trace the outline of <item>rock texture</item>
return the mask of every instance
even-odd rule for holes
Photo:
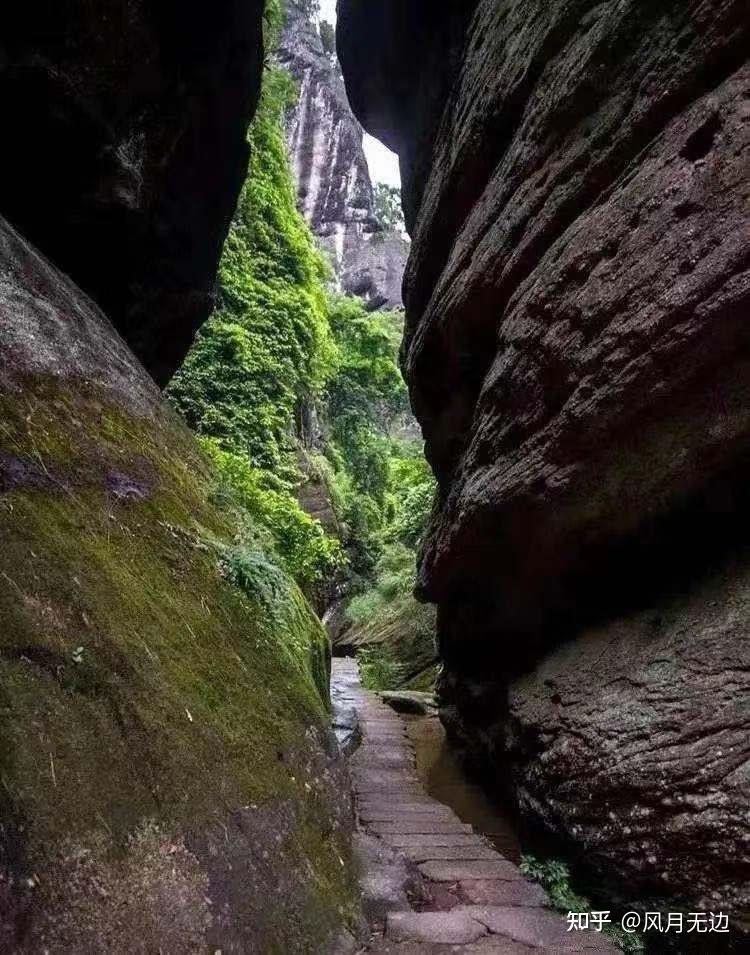
[[[0,950],[5,953],[86,953],[331,951],[342,922],[357,911],[351,895],[349,783],[327,726],[327,641],[320,625],[296,590],[273,613],[228,582],[222,556],[234,537],[233,523],[211,503],[212,477],[193,437],[161,401],[157,388],[97,306],[0,219],[0,753]]]
[[[42,3],[11,5],[0,14],[0,105],[7,144],[0,157],[0,211],[103,307],[124,338],[160,383],[166,382],[184,355],[195,331],[210,313],[218,257],[247,167],[246,129],[260,88],[262,0],[222,0],[220,4],[112,0],[106,3]]]
[[[342,0],[338,43],[351,102],[364,126],[400,151],[413,244],[404,287],[408,319],[403,362],[440,491],[421,566],[420,592],[439,605],[444,714],[455,735],[483,762],[512,768],[513,789],[529,814],[586,852],[589,863],[627,894],[724,905],[739,917],[750,905],[748,894],[749,729],[745,530],[750,443],[748,167],[750,25],[740,0],[670,0],[652,5],[565,0],[553,3],[479,0],[452,14],[431,12],[427,37],[425,2],[356,3]]]
[[[371,309],[402,307],[401,286],[410,244],[401,235],[384,229],[378,220],[374,207],[372,184],[362,143],[363,133],[350,108],[337,59],[325,51],[315,19],[311,15],[305,0],[289,0],[286,6],[286,22],[278,52],[279,60],[299,85],[299,102],[288,115],[287,130],[290,157],[298,191],[300,210],[331,260],[338,283],[343,291],[362,298]]]

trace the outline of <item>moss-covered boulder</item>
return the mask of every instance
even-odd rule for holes
[[[188,431],[162,403],[157,390],[100,311],[7,225],[0,223],[0,874],[0,950],[31,952],[325,952],[353,912],[348,844],[350,809],[342,767],[332,755],[326,697],[327,646],[322,628],[292,584],[257,595],[232,568],[233,525],[211,502],[211,472]]]

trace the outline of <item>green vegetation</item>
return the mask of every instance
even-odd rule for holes
[[[595,911],[595,907],[588,898],[576,892],[571,885],[571,874],[567,864],[557,859],[543,860],[532,855],[523,855],[520,867],[522,873],[527,877],[539,883],[546,891],[554,908],[561,913],[575,912],[580,913]],[[603,933],[610,937],[614,943],[627,953],[640,953],[645,951],[643,936],[639,933],[626,934],[618,924],[614,922],[603,927]]]
[[[254,804],[261,814],[289,806],[277,867],[300,892],[314,897],[322,932],[333,928],[350,902],[346,833],[332,831],[329,802],[315,758],[321,761],[327,721],[326,635],[296,586],[268,561],[259,568],[249,561],[255,543],[229,513],[215,506],[215,475],[190,434],[168,414],[140,417],[113,405],[107,393],[81,384],[34,378],[0,399],[0,451],[23,464],[30,477],[3,495],[0,518],[3,553],[0,562],[0,804],[5,833],[22,832],[23,871],[75,894],[79,881],[54,868],[81,848],[103,884],[109,884],[115,858],[129,855],[135,833],[154,823],[156,835],[143,837],[156,847],[162,838],[179,842],[185,826],[196,832],[222,822],[234,808]],[[266,917],[265,933],[282,951],[295,949],[290,915],[300,907],[280,901]],[[302,882],[295,881],[300,857],[311,862]],[[199,906],[206,892],[198,881],[191,888]],[[311,922],[302,931],[317,933]]]
[[[319,30],[320,36],[324,51],[328,56],[333,57],[336,53],[336,44],[335,27],[329,22],[324,20],[320,22]]]
[[[218,470],[222,493],[254,520],[265,544],[309,596],[343,564],[343,550],[298,506],[296,490],[301,481],[299,452],[294,425],[303,407],[316,401],[336,366],[336,350],[328,320],[325,290],[326,268],[299,213],[287,162],[282,122],[284,110],[294,95],[294,86],[283,70],[267,69],[262,100],[250,133],[251,167],[229,234],[220,266],[221,305],[200,332],[193,348],[167,390],[170,398],[199,436]]]
[[[396,668],[380,667],[382,685],[386,672],[432,683],[434,613],[413,600],[416,553],[433,493],[433,482],[414,434],[405,385],[396,360],[404,325],[402,313],[368,313],[360,300],[329,293],[329,272],[297,207],[286,151],[282,118],[296,91],[286,72],[269,67],[259,110],[250,130],[251,164],[220,265],[220,303],[167,392],[200,439],[218,477],[213,498],[233,514],[242,534],[243,555],[235,554],[234,566],[247,587],[272,586],[274,567],[290,575],[320,611],[338,593],[355,597],[350,617],[357,640],[372,646],[386,642],[396,659]],[[384,197],[393,215],[400,211],[398,189]],[[269,32],[278,30],[279,12],[275,7],[269,15]]]
[[[401,189],[382,183],[377,183],[374,188],[375,211],[378,219],[385,228],[391,231],[401,231],[405,230],[405,225],[401,201]]]

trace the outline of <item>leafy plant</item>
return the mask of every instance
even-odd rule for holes
[[[396,688],[401,684],[403,668],[390,654],[386,645],[382,644],[377,644],[361,648],[357,653],[357,658],[362,685],[366,688],[376,690],[387,690]]]
[[[570,870],[566,863],[558,859],[541,859],[533,855],[523,855],[519,869],[525,876],[539,883],[546,891],[554,908],[560,912],[590,912],[594,909],[588,898],[576,892],[572,886]],[[645,951],[643,937],[639,933],[627,934],[616,923],[604,924],[603,931],[626,953],[640,953]]]
[[[314,597],[316,588],[343,565],[345,558],[340,542],[326,534],[320,524],[303,511],[296,499],[285,485],[263,470],[253,468],[246,457],[222,450],[214,441],[204,440],[203,446],[213,461],[218,480],[217,494],[222,496],[241,513],[237,523],[244,524],[242,514],[249,516],[252,525],[264,532],[260,538],[265,550],[275,554],[280,565],[293,577],[308,596]]]
[[[376,217],[383,227],[390,231],[405,231],[405,226],[402,205],[401,190],[397,187],[391,186],[385,183],[377,183],[374,188],[374,205]]]
[[[335,27],[329,22],[325,20],[320,22],[319,29],[320,36],[324,51],[328,56],[332,57],[336,55],[336,44]]]

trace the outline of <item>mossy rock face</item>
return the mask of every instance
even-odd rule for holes
[[[0,720],[0,950],[66,952],[325,951],[345,920],[354,917],[348,844],[351,815],[343,769],[332,755],[325,690],[327,644],[319,623],[298,592],[273,615],[223,578],[219,554],[232,537],[232,523],[210,503],[211,474],[188,431],[161,403],[157,392],[100,312],[5,225],[0,223],[0,352]]]

